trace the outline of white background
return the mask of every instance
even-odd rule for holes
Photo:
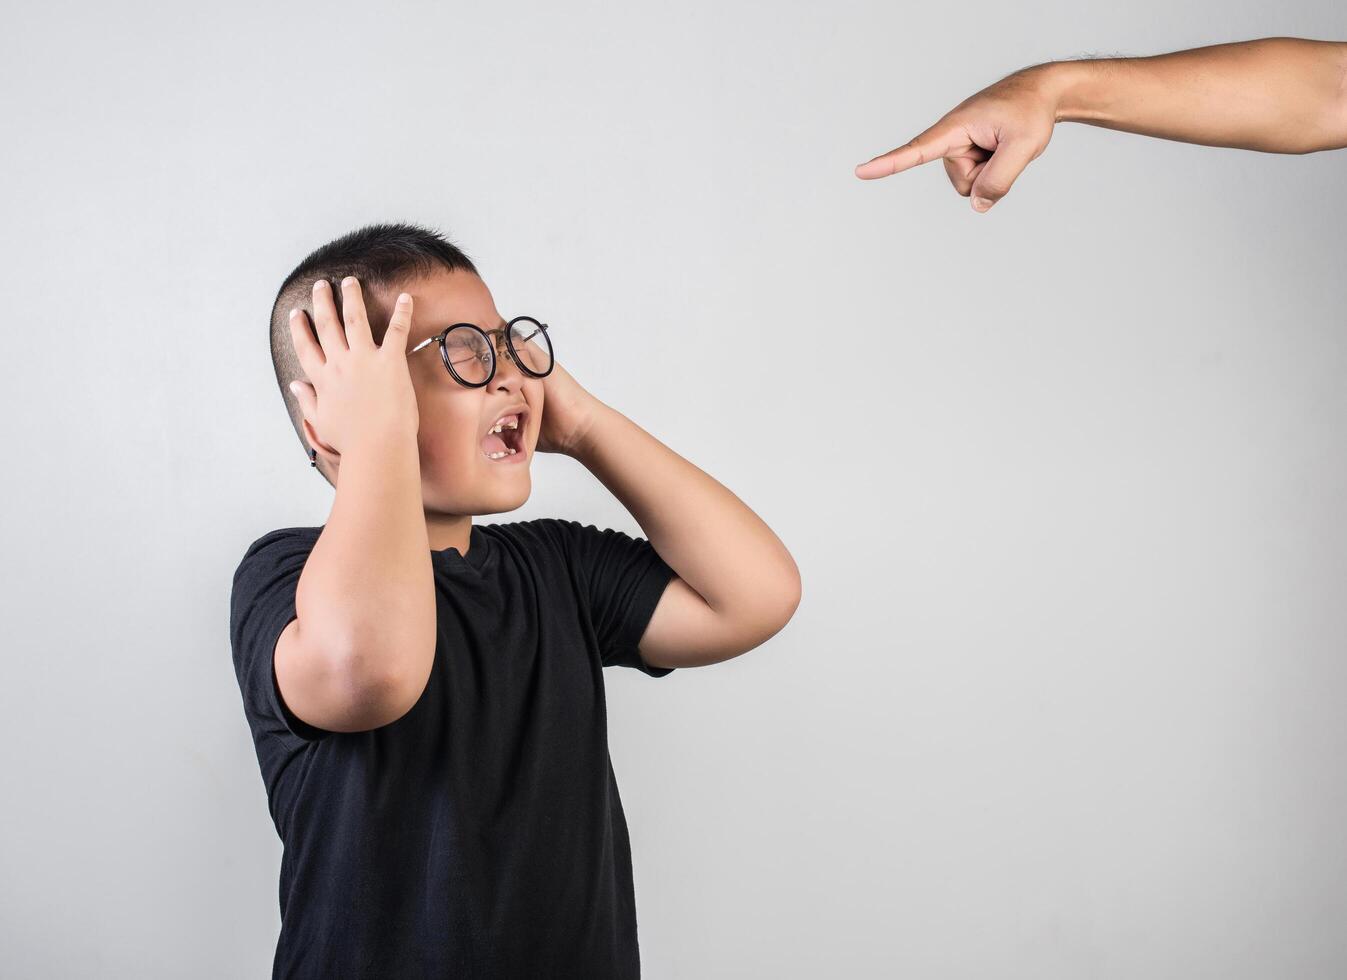
[[[744,658],[655,681],[635,671],[607,670],[613,759],[631,828],[646,977],[1307,978],[1346,973],[1347,665],[1347,337],[1343,314],[1345,153],[1285,156],[1186,146],[1066,123],[1002,204],[978,216],[935,165],[874,184],[854,179],[853,165],[907,140],[969,94],[1025,64],[1090,55],[1141,55],[1265,35],[1347,38],[1341,3],[963,4],[30,5],[10,12],[0,43],[6,356],[0,360],[0,417],[4,417],[5,675],[0,685],[0,763],[6,776],[0,856],[0,972],[8,977],[255,977],[268,975],[277,934],[279,852],[229,656],[230,577],[247,544],[271,528],[324,523],[333,493],[311,470],[286,418],[266,349],[269,306],[281,279],[308,250],[367,221],[410,220],[441,228],[477,262],[505,315],[535,311],[554,326],[559,358],[582,383],[734,490],[781,535],[802,568],[805,600],[785,631]],[[639,532],[617,502],[574,460],[539,457],[528,506],[484,521],[558,515]]]

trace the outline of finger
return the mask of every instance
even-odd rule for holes
[[[328,354],[348,349],[346,341],[336,309],[333,294],[330,284],[325,278],[316,281],[313,288],[312,300],[317,331],[323,351]]]
[[[943,163],[948,178],[955,189],[962,196],[969,196],[974,179],[984,161],[962,156],[944,158]]]
[[[312,423],[315,419],[317,398],[315,389],[310,383],[299,380],[290,382],[289,389],[299,406],[301,415]]]
[[[348,276],[342,281],[343,309],[343,316],[347,341],[350,346],[370,348],[374,346],[371,329],[369,325],[360,284],[354,276]]]
[[[412,316],[413,302],[410,294],[403,292],[397,298],[382,344],[381,349],[390,348],[401,353],[405,357]]]
[[[1000,144],[974,180],[971,191],[973,209],[984,212],[1006,195],[1017,178],[1038,153],[1038,148],[1031,140],[1008,140]]]
[[[327,360],[312,329],[307,314],[303,310],[296,308],[289,312],[289,326],[293,349],[306,376],[314,377]]]
[[[855,175],[862,179],[872,179],[891,175],[944,156],[958,147],[968,145],[969,139],[960,127],[938,124],[923,132],[908,143],[855,167]]]

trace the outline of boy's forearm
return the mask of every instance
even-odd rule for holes
[[[307,561],[297,589],[296,605],[301,636],[338,660],[354,684],[383,689],[403,678],[428,674],[435,647],[435,605],[433,575],[421,490],[418,450],[414,432],[360,441],[343,453],[337,477],[335,499],[329,518]]]
[[[604,405],[573,454],[632,514],[657,552],[715,612],[751,616],[758,605],[781,606],[781,597],[799,591],[799,572],[789,552],[772,530],[729,489],[676,453],[624,415]]]
[[[1076,121],[1128,132],[1199,144],[1298,154],[1347,146],[1347,44],[1291,38],[1267,39],[1197,48],[1150,57],[1055,62],[1025,70],[1037,74],[1057,99],[1057,121]]]

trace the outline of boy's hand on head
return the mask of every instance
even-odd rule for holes
[[[971,197],[974,211],[985,212],[1008,192],[1020,173],[1048,146],[1056,123],[1057,95],[1042,73],[1029,68],[1006,77],[963,101],[933,125],[906,144],[855,167],[856,176],[865,180],[889,176],[935,159],[942,159],[949,180],[960,196]]]
[[[319,444],[315,447],[340,454],[363,442],[383,440],[409,433],[414,438],[419,426],[419,414],[407,361],[406,349],[412,314],[412,299],[406,292],[399,296],[381,346],[375,346],[358,280],[350,276],[342,282],[342,301],[345,326],[338,315],[332,291],[326,280],[317,280],[312,291],[317,340],[302,309],[291,310],[289,323],[292,341],[307,381],[295,381],[290,386]]]
[[[558,362],[554,362],[552,372],[543,380],[544,390],[543,408],[536,451],[574,455],[581,444],[598,409],[602,407],[602,403],[581,386]]]

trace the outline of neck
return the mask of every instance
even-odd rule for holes
[[[466,555],[469,546],[472,523],[471,515],[428,514],[426,516],[427,534],[431,551],[439,551],[452,547],[458,549],[460,553]]]

